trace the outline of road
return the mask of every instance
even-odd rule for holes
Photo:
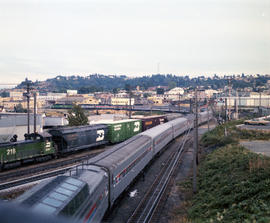
[[[270,125],[246,125],[243,124],[236,126],[241,129],[252,130],[257,130],[270,131]]]
[[[256,140],[258,141],[243,141],[239,143],[242,145],[253,152],[260,154],[267,155],[265,156],[270,156],[270,141],[262,141]]]

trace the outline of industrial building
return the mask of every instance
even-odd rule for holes
[[[18,136],[17,140],[24,140],[24,134],[27,133],[27,127],[28,129],[27,120],[27,113],[0,113],[0,142],[5,142],[9,141],[12,137],[12,136],[16,134]],[[36,119],[36,131],[40,134],[43,130],[43,115],[37,114]],[[30,113],[30,133],[33,133],[34,129],[34,115]]]

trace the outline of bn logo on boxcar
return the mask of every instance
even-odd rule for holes
[[[104,140],[104,130],[97,130],[97,135],[98,137],[96,139],[97,142],[100,141]]]

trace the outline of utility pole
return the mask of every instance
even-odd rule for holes
[[[29,136],[30,132],[30,105],[29,107],[30,101],[30,84],[28,80],[27,82],[27,91],[26,95],[27,99],[27,133]]]
[[[96,115],[99,115],[97,106],[96,105],[95,103],[94,105],[94,111],[96,111]]]
[[[222,104],[221,109],[219,109],[218,123],[219,124],[221,124],[221,112],[222,114],[224,110],[224,106]]]
[[[228,120],[231,120],[231,76],[229,79],[229,105],[228,108],[229,106],[228,116]]]
[[[179,96],[178,99],[179,103],[178,104],[178,109],[180,114],[180,93],[177,95]]]
[[[262,106],[261,103],[261,91],[259,94],[259,106],[261,107]]]
[[[239,105],[239,100],[238,102],[239,98],[238,95],[238,91],[236,91],[236,98],[235,102],[236,108],[236,118],[238,121],[239,117],[238,107]]]
[[[225,122],[227,122],[227,121],[228,116],[227,118],[228,114],[227,108],[228,110],[227,105],[227,98],[225,98]]]
[[[36,123],[37,109],[37,94],[38,93],[34,92],[34,134],[35,136],[34,137],[36,138],[36,132],[37,134],[36,127]]]
[[[195,102],[194,119],[194,138],[193,145],[194,149],[193,154],[193,192],[194,194],[197,193],[197,173],[198,155],[198,109],[197,92],[197,87],[195,90]]]
[[[228,113],[227,108],[228,110],[227,105],[227,98],[225,98],[225,124],[228,120]],[[227,130],[225,125],[224,134],[226,137],[227,135]]]
[[[129,119],[131,119],[131,89],[129,89]]]
[[[207,99],[207,118],[208,132],[210,130],[209,123],[209,99]]]
[[[262,114],[262,110],[261,105],[262,107],[261,102],[261,91],[259,94],[259,113],[260,117]]]
[[[126,101],[126,115],[128,115],[128,103]]]

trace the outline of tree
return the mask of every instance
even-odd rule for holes
[[[172,89],[176,87],[176,83],[173,81],[169,81],[169,89]]]
[[[117,88],[113,88],[113,92],[114,96],[115,98],[115,96],[118,92],[118,89]]]
[[[164,89],[162,88],[158,88],[157,87],[156,92],[158,95],[163,95],[164,93]]]
[[[143,96],[145,98],[147,98],[151,95],[148,93],[144,93]]]
[[[14,111],[17,113],[27,113],[27,109],[24,109],[21,103],[18,104],[14,106]]]
[[[125,84],[125,90],[129,93],[131,90],[131,85],[129,84]]]
[[[72,109],[68,111],[68,118],[67,116],[69,123],[70,126],[74,126],[87,125],[88,123],[88,119],[80,105],[74,105]]]
[[[0,93],[0,96],[4,98],[5,97],[9,97],[9,92],[4,91]]]

